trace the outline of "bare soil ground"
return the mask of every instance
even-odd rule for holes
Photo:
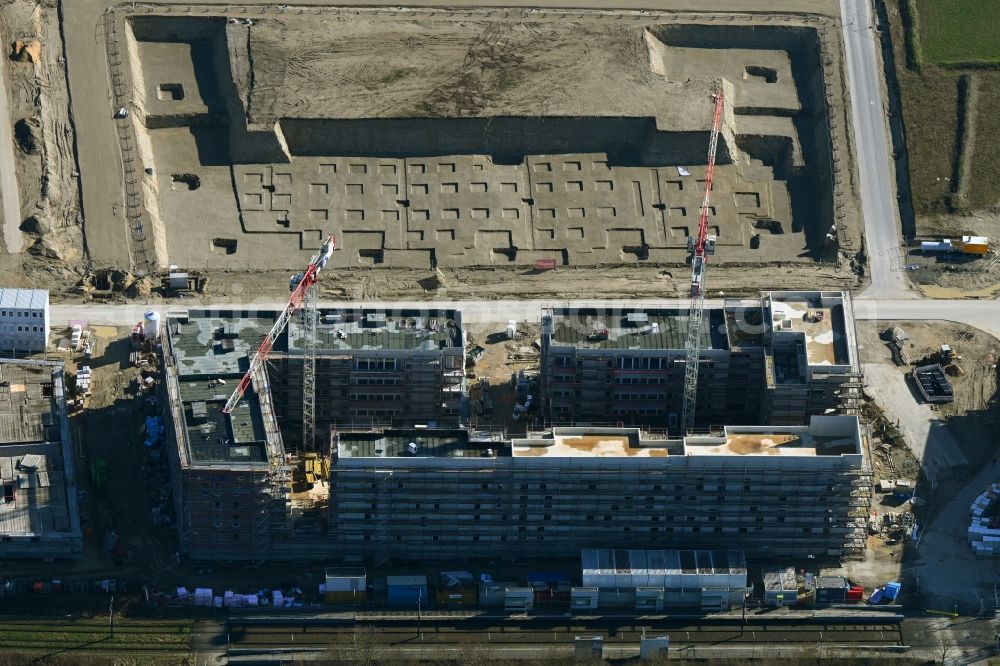
[[[908,373],[916,363],[935,354],[943,343],[950,345],[955,355],[955,362],[945,365],[956,396],[954,402],[934,407],[935,416],[944,421],[970,464],[975,466],[989,460],[995,453],[995,432],[1000,423],[1000,401],[997,394],[998,377],[997,364],[1000,359],[1000,341],[974,328],[954,323],[934,322],[858,322],[859,347],[862,351],[862,362],[896,367],[899,374]],[[886,327],[900,326],[909,338],[904,344],[912,363],[907,366],[894,366],[889,348],[879,336]]]
[[[243,273],[247,265],[288,269],[304,261],[315,236],[333,231],[341,243],[332,263],[345,271],[338,287],[344,296],[416,298],[428,292],[435,264],[449,274],[448,296],[475,297],[505,278],[495,297],[627,296],[686,292],[686,275],[675,290],[669,266],[684,274],[684,242],[695,221],[665,216],[696,217],[697,204],[672,207],[647,191],[649,173],[627,175],[631,182],[555,182],[557,191],[613,185],[617,199],[587,207],[548,208],[518,192],[512,200],[473,203],[469,192],[486,192],[485,182],[431,184],[429,211],[400,197],[419,194],[406,181],[387,183],[383,168],[397,174],[425,165],[323,164],[325,156],[407,156],[409,141],[472,142],[470,150],[509,157],[541,141],[569,142],[554,152],[588,151],[630,164],[695,164],[704,151],[710,117],[708,92],[721,75],[733,86],[736,119],[727,115],[726,152],[717,194],[719,249],[713,283],[736,294],[768,283],[842,289],[857,284],[849,252],[829,248],[826,233],[852,238],[858,230],[816,215],[816,198],[798,189],[826,178],[843,178],[844,169],[829,171],[830,147],[812,124],[824,104],[838,105],[844,88],[835,66],[840,52],[833,23],[762,17],[760,32],[732,25],[691,26],[701,15],[686,15],[678,25],[662,26],[676,17],[637,17],[630,23],[596,14],[544,20],[456,18],[434,12],[369,12],[348,16],[334,10],[301,16],[272,13],[230,20],[220,49],[218,25],[144,14],[129,24],[135,39],[129,45],[138,133],[144,162],[153,166],[146,199],[154,229],[165,229],[161,258],[207,274],[214,298],[226,292],[273,293],[257,276]],[[216,129],[199,130],[195,142],[181,136],[186,115],[206,112],[209,124],[228,112],[230,123],[248,122],[256,131],[226,145]],[[249,147],[278,122],[283,132],[282,144],[294,167],[273,168]],[[614,137],[637,138],[621,128],[643,118],[655,118],[658,148],[623,146]],[[556,118],[594,118],[606,135],[576,136],[587,145],[575,147]],[[492,119],[541,118],[546,122],[519,137],[488,129]],[[381,177],[374,183],[318,182],[317,171],[349,168]],[[553,254],[574,268],[541,277],[521,269]],[[477,125],[430,125],[425,137],[417,119],[487,119],[482,137]],[[169,179],[186,169],[200,172],[200,188],[181,188]],[[205,94],[201,81],[221,73],[224,101]],[[494,196],[494,170],[508,167],[483,158],[477,166]],[[364,122],[365,142],[325,123]],[[685,32],[702,29],[716,35],[704,48]],[[161,88],[172,76],[185,82],[173,97]],[[201,224],[204,209],[219,206],[212,225]],[[444,200],[445,186],[461,198],[452,210]],[[822,66],[803,70],[797,61],[821,57]],[[552,218],[586,218],[538,225],[546,213]],[[761,216],[773,216],[779,224],[754,226]],[[741,62],[767,63],[751,75]],[[844,155],[847,137],[837,136],[835,150]],[[235,184],[238,204],[223,201]],[[825,88],[818,84],[818,69],[830,77]],[[230,174],[227,158],[240,163]],[[398,124],[375,126],[388,117]]]
[[[704,130],[710,126],[712,110],[703,85],[694,86],[686,93],[684,81],[669,81],[653,73],[643,31],[623,24],[598,24],[591,21],[511,22],[386,20],[385,16],[354,20],[322,17],[307,28],[316,38],[290,49],[291,36],[304,29],[300,20],[266,19],[250,29],[250,50],[254,75],[250,101],[251,119],[260,95],[277,96],[273,115],[280,118],[341,118],[505,116],[662,116],[664,129],[685,127]]]
[[[883,525],[887,515],[895,517],[912,511],[919,526],[926,527],[948,501],[966,483],[970,471],[990,465],[995,453],[995,433],[1000,421],[1000,404],[997,392],[997,360],[1000,353],[1000,341],[973,328],[948,322],[907,322],[857,322],[858,342],[867,382],[876,397],[865,405],[865,415],[872,425],[872,453],[873,481],[905,479],[916,483],[916,495],[924,500],[916,505],[893,498],[891,494],[875,493],[873,508],[877,524]],[[917,361],[938,351],[942,343],[950,344],[958,356],[954,364],[960,374],[950,375],[955,394],[954,403],[936,407],[920,404],[916,391],[904,376],[913,366],[896,366],[881,334],[884,329],[901,327],[909,337],[904,346],[911,360]],[[891,580],[907,580],[905,567],[915,552],[908,535],[890,529],[870,536],[864,559],[847,563],[838,571],[867,586],[879,585]]]
[[[20,195],[24,254],[11,256],[4,252],[0,259],[0,271],[7,286],[13,282],[52,283],[54,287],[71,283],[78,274],[84,253],[74,151],[74,135],[68,112],[64,59],[57,12],[53,3],[43,3],[36,0],[11,0],[0,5],[0,39],[3,45],[3,57],[0,66],[6,68],[16,146],[16,163]],[[26,45],[37,41],[38,48],[15,58],[14,47],[16,41]]]
[[[506,338],[506,322],[498,322],[494,324],[472,324],[467,327],[472,345],[482,347],[485,351],[483,356],[469,371],[475,373],[475,378],[470,378],[470,401],[473,405],[475,427],[502,430],[510,436],[524,435],[529,420],[523,417],[515,421],[513,417],[515,394],[511,379],[514,374],[523,371],[529,375],[537,375],[540,369],[540,350],[532,345],[539,335],[539,327],[519,323],[515,340]],[[479,413],[477,401],[493,401],[492,413]],[[489,398],[484,397],[488,392]]]
[[[247,31],[248,66],[256,85],[243,90],[251,119],[412,116],[432,118],[518,114],[532,115],[652,116],[665,128],[704,133],[709,115],[705,87],[715,74],[697,82],[670,69],[704,59],[711,70],[721,53],[724,70],[747,101],[770,85],[784,88],[769,103],[794,110],[798,102],[781,58],[773,57],[779,82],[771,85],[726,61],[728,55],[748,58],[748,52],[719,43],[703,50],[670,46],[658,53],[667,65],[666,77],[655,74],[644,26],[651,20],[591,22],[588,17],[519,21],[441,20],[440,13],[427,24],[413,18],[370,13],[364,18],[319,10],[304,18],[272,11]],[[19,255],[0,254],[0,272],[6,285],[47,285],[55,300],[147,296],[156,280],[147,280],[129,290],[96,288],[86,260],[73,151],[75,141],[67,111],[64,61],[55,8],[43,0],[13,0],[0,7],[0,35],[6,45],[40,37],[40,61],[5,59],[14,113],[25,147],[17,155],[25,222],[22,226],[27,251]],[[688,269],[680,264],[638,261],[626,254],[621,265],[586,269],[569,268],[540,275],[511,266],[448,269],[448,290],[435,289],[433,271],[375,267],[345,272],[329,295],[364,298],[574,297],[667,296],[687,292]],[[859,283],[846,253],[829,263],[811,264],[806,256],[816,248],[790,249],[802,234],[802,221],[787,223],[784,236],[764,236],[760,249],[713,269],[709,284],[732,294],[754,292],[761,284],[795,288],[849,288]],[[267,254],[225,263],[206,249],[203,275],[209,278],[206,300],[277,297],[284,293],[285,271],[257,273]],[[736,130],[755,136],[789,135],[793,161],[800,160],[801,129],[756,115],[739,117]],[[824,57],[835,69],[840,56],[839,37]],[[93,224],[120,224],[121,207]],[[782,175],[775,174],[775,202],[784,199]],[[838,137],[839,154],[850,154],[846,137]],[[834,95],[841,99],[843,80],[832,80]],[[804,9],[822,14],[816,2],[803,2]],[[783,148],[756,146],[755,150],[780,154]],[[685,57],[671,64],[672,49]],[[856,204],[850,192],[846,211]]]

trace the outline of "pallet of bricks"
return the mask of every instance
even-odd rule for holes
[[[1000,516],[996,515],[1000,512],[1000,483],[993,483],[987,490],[977,497],[970,507],[971,519],[968,535],[972,550],[975,554],[984,555],[993,555],[1000,554]]]

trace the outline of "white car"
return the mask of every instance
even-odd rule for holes
[[[129,113],[128,109],[125,107],[119,107],[115,113],[113,117],[116,119],[123,119],[128,117]]]

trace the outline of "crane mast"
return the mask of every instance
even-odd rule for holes
[[[266,362],[276,340],[285,329],[294,313],[302,306],[307,296],[317,282],[318,276],[331,257],[336,245],[336,238],[330,235],[302,273],[293,277],[290,284],[292,292],[288,302],[250,360],[249,367],[223,408],[224,413],[229,414],[239,403],[252,382],[253,376]],[[312,338],[306,340],[305,356],[309,356],[315,345],[314,336],[315,330],[312,326],[306,325],[307,339],[311,334]],[[315,312],[309,313],[315,325]],[[309,382],[310,387],[314,385],[314,377]],[[314,309],[316,300],[311,300]]]
[[[708,215],[712,191],[718,139],[723,114],[724,102],[723,92],[720,90],[713,94],[714,104],[714,114],[706,170],[704,195],[700,211],[697,236],[693,241],[691,296],[686,354],[683,415],[682,419],[685,432],[689,431],[694,425],[697,399],[698,371],[704,322],[705,282],[705,271],[707,264],[707,257],[714,253],[715,238],[708,235]]]
[[[306,298],[306,306],[301,309],[305,338],[303,352],[303,426],[302,445],[304,450],[310,451],[315,448],[315,388],[317,327],[319,314],[317,305],[318,291],[314,283],[309,289]]]

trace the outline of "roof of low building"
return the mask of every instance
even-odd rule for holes
[[[0,308],[31,309],[42,309],[46,307],[49,299],[49,291],[42,289],[6,288],[0,288]]]

